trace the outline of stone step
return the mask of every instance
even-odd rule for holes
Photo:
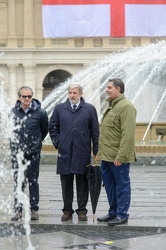
[[[143,154],[165,154],[166,156],[166,144],[140,144],[142,145],[138,144],[140,145],[136,145],[136,153]],[[42,151],[47,152],[57,152],[57,150],[55,150],[54,146],[50,144],[43,144],[42,149]]]

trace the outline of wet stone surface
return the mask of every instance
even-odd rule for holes
[[[78,221],[78,216],[74,213],[72,220],[69,222],[62,223],[61,219],[62,211],[62,197],[59,177],[55,171],[55,166],[51,165],[41,165],[40,176],[40,216],[39,221],[30,222],[31,231],[30,240],[31,244],[35,247],[35,250],[39,250],[85,249],[93,249],[136,250],[166,250],[166,202],[166,170],[165,166],[132,166],[130,176],[131,176],[132,198],[130,210],[130,218],[127,225],[109,227],[104,223],[98,223],[96,218],[105,215],[107,212],[108,202],[104,188],[102,188],[98,204],[95,220],[92,219],[92,210],[90,200],[88,204],[88,221],[85,223]],[[29,242],[23,225],[25,221],[23,216],[23,221],[12,223],[10,215],[4,213],[5,210],[1,210],[0,217],[0,249],[5,250],[29,250]],[[1,191],[1,199],[8,204],[10,200],[9,198],[13,193],[13,180],[11,175],[7,174],[8,182],[5,181]],[[77,208],[76,198],[74,198],[73,208]]]
[[[136,238],[147,236],[153,236],[155,237],[166,233],[166,227],[158,229],[153,227],[139,227],[117,226],[113,227],[101,226],[96,227],[92,226],[78,225],[54,225],[42,224],[38,225],[31,225],[31,235],[37,235],[39,234],[44,236],[44,234],[47,235],[48,233],[61,234],[66,233],[74,236],[75,237],[82,237],[90,241],[82,245],[82,243],[78,244],[74,244],[67,246],[59,247],[54,249],[106,249],[123,250],[127,248],[125,248],[112,245],[112,241],[113,242],[117,240],[122,240]],[[17,236],[25,235],[25,230],[22,224],[19,224],[18,222],[14,224],[13,223],[7,224],[0,224],[0,236],[1,238],[5,237],[9,237],[13,236],[17,238]]]
[[[35,225],[31,225],[31,234],[42,234],[47,233],[64,232],[72,234],[89,239],[89,240],[93,240],[97,239],[99,241],[104,241],[109,239],[107,238],[111,238],[112,240],[123,239],[133,238],[138,237],[147,236],[166,233],[166,228],[164,227],[160,228],[150,227],[138,227],[118,226],[110,227],[102,226],[98,226],[96,227],[88,225],[89,226],[81,225],[53,225],[43,224],[37,225],[33,224]],[[13,235],[18,236],[27,234],[26,233],[26,232],[23,225],[18,223],[14,224],[13,223],[7,224],[0,224],[0,237],[7,237]]]

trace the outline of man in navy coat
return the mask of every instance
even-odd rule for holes
[[[82,96],[83,92],[83,88],[78,84],[74,83],[68,87],[68,96],[67,100],[63,103],[56,105],[50,120],[49,131],[52,142],[55,148],[58,149],[57,172],[60,176],[62,191],[64,205],[62,210],[63,214],[61,218],[62,221],[66,221],[72,219],[72,214],[74,213],[73,206],[73,201],[74,193],[73,189],[74,175],[76,180],[77,200],[78,207],[76,211],[79,221],[87,221],[87,211],[86,207],[87,205],[89,192],[88,188],[88,184],[86,174],[86,166],[90,164],[91,160],[91,150],[95,159],[98,151],[98,145],[99,129],[98,118],[97,113],[95,108],[92,104],[86,103]]]

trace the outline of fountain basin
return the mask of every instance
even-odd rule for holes
[[[136,139],[136,153],[139,154],[165,154],[166,156],[166,135],[164,134],[162,136],[162,131],[163,133],[166,131],[166,123],[156,122],[154,123],[152,123],[147,134],[146,139],[143,143],[142,141],[143,137],[147,127],[148,127],[148,123],[137,123],[136,126],[136,131],[135,135]],[[57,152],[51,142],[50,138],[48,138],[43,144],[42,151],[45,152]]]
[[[136,145],[136,153],[139,154],[162,154],[166,155],[166,143],[159,144],[161,143],[158,142],[145,142],[143,145],[142,142],[138,142]],[[43,144],[42,149],[42,153],[51,152],[49,153],[57,154],[57,150],[55,150],[54,146],[50,144]]]
[[[160,152],[159,148],[161,148],[156,146],[158,145],[148,148],[147,148],[143,145],[141,149],[136,146],[136,150],[140,150],[140,152],[137,151],[137,161],[131,164],[131,165],[138,166],[166,166],[166,146],[165,146],[161,149],[164,151]],[[41,158],[41,164],[56,165],[57,159],[58,151],[55,151],[51,145],[47,145],[42,151]],[[49,150],[51,149],[53,151],[45,151],[49,149]],[[92,163],[93,161],[93,155],[92,157]],[[154,152],[151,151],[156,151]],[[142,149],[142,153],[141,151]]]
[[[164,134],[161,138],[160,135],[161,134],[157,132],[159,131],[165,131],[166,129],[166,123],[155,122],[157,123],[152,123],[146,137],[146,139],[143,143],[142,140],[143,136],[144,138],[144,134],[148,125],[148,123],[137,123],[136,126],[136,148],[137,162],[133,163],[133,165],[137,165],[139,166],[143,165],[148,166],[152,165],[159,166],[166,166],[166,137]],[[58,152],[54,147],[51,142],[49,138],[43,143],[42,150],[42,152],[41,163],[46,164],[56,164],[57,156]]]

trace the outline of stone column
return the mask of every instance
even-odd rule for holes
[[[36,90],[36,97],[41,103],[43,99],[43,87],[38,87]]]
[[[35,89],[35,82],[34,71],[34,67],[37,65],[31,64],[25,64],[23,65],[24,69],[24,85],[28,86],[32,88],[34,97],[36,96]]]
[[[17,91],[16,76],[16,67],[19,65],[17,64],[9,64],[7,65],[9,69],[9,103],[12,108],[15,105],[16,101],[18,98]]]
[[[24,0],[24,47],[34,47],[34,19],[33,12],[34,14],[33,4],[33,0]]]
[[[15,0],[10,0],[10,3],[8,5],[8,43],[7,41],[8,47],[17,47],[17,43],[16,30],[16,18],[15,13],[16,15],[15,4]]]

